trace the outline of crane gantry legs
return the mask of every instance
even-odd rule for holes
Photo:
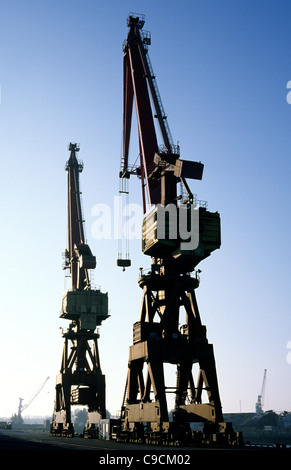
[[[140,319],[133,327],[133,344],[130,348],[127,379],[121,415],[122,425],[120,435],[121,440],[131,438],[144,439],[148,442],[167,441],[178,438],[191,441],[190,422],[203,422],[212,423],[212,432],[223,432],[224,439],[226,426],[223,420],[213,349],[206,336],[206,327],[202,325],[195,295],[195,289],[199,284],[198,279],[187,274],[179,276],[173,272],[161,275],[157,270],[157,266],[153,266],[152,272],[140,276],[139,283],[143,290],[143,295]],[[176,365],[176,387],[167,388],[163,366],[167,363]],[[168,391],[175,394],[175,404],[173,412],[173,419],[170,423],[167,396]],[[186,322],[180,326],[180,309],[186,312]],[[194,364],[198,364],[199,370],[195,379],[192,368]],[[208,399],[202,398],[205,393]],[[148,423],[146,428],[143,423]]]

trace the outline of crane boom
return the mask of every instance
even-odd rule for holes
[[[30,399],[25,405],[21,406],[21,412],[28,408],[28,407],[38,395],[42,390],[49,379],[49,377],[47,377],[40,387],[34,394]],[[21,398],[20,400],[22,400]]]
[[[69,147],[70,153],[70,157],[66,164],[66,169],[68,173],[68,248],[65,253],[65,268],[70,268],[72,283],[72,290],[80,289],[81,290],[86,290],[90,288],[89,269],[94,269],[96,266],[96,258],[93,256],[90,248],[85,242],[83,219],[81,204],[81,196],[79,178],[79,173],[83,171],[83,162],[77,160],[76,154],[80,148],[78,144],[74,143],[70,143]]]
[[[138,18],[134,18],[130,17],[129,22],[130,29],[124,51],[123,61],[124,73],[124,94],[123,101],[124,105],[123,122],[123,160],[122,177],[128,177],[128,157],[132,114],[133,98],[134,96],[136,106],[138,125],[140,156],[140,168],[139,172],[142,180],[142,192],[144,213],[146,209],[146,192],[149,204],[158,202],[159,198],[158,185],[156,181],[150,181],[149,176],[155,152],[158,152],[158,147],[151,107],[150,99],[147,90],[147,85],[146,72],[143,59],[143,46],[140,33],[141,23]]]
[[[123,148],[122,169],[119,175],[123,178],[128,178],[131,173],[138,173],[142,181],[142,199],[145,214],[147,205],[151,206],[162,202],[166,204],[172,203],[176,204],[177,194],[176,188],[177,180],[176,174],[179,174],[179,179],[185,184],[184,176],[196,179],[202,179],[203,166],[202,162],[187,162],[187,170],[182,169],[184,174],[177,169],[182,167],[182,162],[178,162],[179,158],[179,146],[174,144],[151,63],[148,51],[150,40],[148,33],[144,35],[141,30],[144,24],[144,14],[140,17],[130,14],[128,18],[129,33],[124,48],[123,65],[124,69],[123,108]],[[132,115],[133,97],[135,101],[137,114],[140,155],[140,166],[139,170],[129,171],[128,158]],[[159,147],[153,117],[157,118],[163,143]],[[168,166],[166,174],[167,184],[166,193],[162,174]],[[150,95],[156,112],[153,116]]]

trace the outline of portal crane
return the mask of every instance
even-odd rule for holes
[[[64,270],[69,270],[71,278],[71,288],[64,293],[62,300],[62,308],[60,317],[71,321],[67,330],[63,333],[64,345],[60,371],[56,381],[56,396],[54,413],[51,428],[51,434],[71,436],[75,434],[71,418],[71,405],[88,405],[88,419],[84,432],[87,437],[98,437],[98,423],[101,418],[105,418],[106,413],[105,402],[105,377],[102,373],[101,368],[97,341],[99,334],[96,329],[108,316],[108,294],[92,288],[90,280],[89,271],[96,267],[96,259],[85,239],[79,182],[79,174],[83,169],[83,163],[77,159],[76,154],[79,150],[79,145],[75,143],[69,143],[70,157],[65,167],[68,174],[68,247],[65,252]]]
[[[264,373],[262,385],[261,393],[258,397],[256,404],[256,413],[260,414],[263,413],[263,409],[264,401],[265,390],[266,376],[267,371],[265,368]]]
[[[180,146],[174,145],[149,57],[148,48],[151,42],[149,33],[142,30],[145,22],[144,15],[129,14],[127,24],[129,31],[123,50],[123,153],[119,178],[129,179],[131,175],[137,175],[141,181],[144,216],[142,231],[142,252],[151,257],[151,269],[146,274],[142,271],[138,282],[143,291],[142,306],[139,320],[133,325],[133,344],[130,348],[126,384],[121,412],[120,440],[135,439],[150,442],[174,440],[180,438],[188,439],[190,435],[190,422],[201,421],[206,423],[209,436],[216,432],[226,440],[232,431],[231,423],[224,423],[217,378],[213,347],[207,340],[206,327],[202,324],[194,291],[199,286],[199,277],[194,268],[220,246],[220,213],[209,212],[206,207],[199,206],[187,183],[186,178],[202,180],[203,163],[180,159]],[[176,365],[176,376],[174,422],[169,422],[169,413],[166,393],[170,390],[165,382],[164,366],[167,362]],[[129,154],[133,101],[136,108],[140,157],[139,165],[132,167],[129,163]],[[154,118],[157,119],[162,139],[162,145],[158,145]],[[192,367],[197,362],[199,366],[198,376],[194,378]],[[182,183],[185,195],[178,195],[177,184]],[[186,311],[186,322],[180,326],[180,314]]]

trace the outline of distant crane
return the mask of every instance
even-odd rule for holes
[[[28,408],[28,407],[37,396],[42,390],[47,382],[49,378],[50,377],[47,377],[38,390],[34,394],[27,403],[23,406],[22,407],[23,398],[19,398],[18,415],[18,423],[20,424],[22,419],[21,414],[24,410]]]
[[[266,376],[267,371],[265,368],[264,373],[262,386],[261,393],[258,397],[256,405],[256,413],[259,414],[263,413],[263,409],[264,401],[265,390]]]

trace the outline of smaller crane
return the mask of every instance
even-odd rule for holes
[[[22,420],[22,418],[21,414],[24,410],[28,408],[28,407],[37,396],[42,390],[47,382],[49,378],[50,377],[47,377],[40,387],[34,394],[30,399],[25,405],[22,405],[23,399],[24,398],[19,398],[18,414],[17,418],[18,420],[18,424],[21,424]]]
[[[97,341],[99,337],[97,327],[101,325],[102,321],[108,318],[108,294],[92,288],[89,272],[96,268],[96,259],[86,241],[80,193],[79,174],[83,169],[83,163],[77,159],[76,153],[81,149],[77,143],[69,143],[70,157],[66,164],[68,199],[68,244],[65,254],[65,260],[64,269],[69,269],[71,280],[71,289],[66,291],[63,295],[61,312],[60,317],[71,321],[66,332],[63,331],[64,345],[60,371],[56,380],[56,393],[55,406],[51,428],[51,433],[55,435],[74,436],[74,428],[71,416],[71,405],[88,405],[88,421],[85,427],[84,434],[88,437],[98,437],[98,421],[106,417],[105,396],[105,377],[102,373]]]
[[[265,390],[266,376],[267,371],[265,368],[264,373],[262,386],[261,393],[258,397],[256,405],[256,413],[259,414],[263,413],[263,409],[264,401]]]

